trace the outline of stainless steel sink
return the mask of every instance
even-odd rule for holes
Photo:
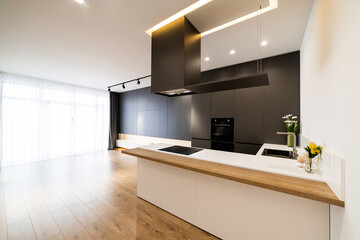
[[[262,155],[266,156],[277,157],[291,159],[295,160],[293,151],[282,150],[272,149],[265,148],[262,153]]]

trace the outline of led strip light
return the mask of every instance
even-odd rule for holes
[[[246,15],[237,19],[231,21],[222,25],[216,27],[202,33],[201,32],[201,37],[203,37],[210,34],[226,28],[247,20],[257,16],[275,9],[278,8],[278,0],[269,0],[269,6],[266,7]],[[153,31],[155,31],[164,26],[189,13],[212,1],[213,0],[200,0],[179,12],[175,14],[146,31],[147,34],[151,36]]]
[[[144,32],[151,36],[153,32],[168,24],[185,15],[195,10],[212,1],[213,0],[199,0],[193,4],[177,13],[168,18]]]

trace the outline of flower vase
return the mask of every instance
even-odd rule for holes
[[[294,147],[294,136],[295,135],[289,134],[287,136],[287,146],[290,147]]]
[[[309,160],[308,161],[304,163],[303,167],[305,171],[311,174],[312,174],[318,171],[319,167],[319,155],[313,158],[309,158]]]

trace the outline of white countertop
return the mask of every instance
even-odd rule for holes
[[[322,175],[318,173],[313,174],[309,174],[305,172],[302,168],[297,167],[296,160],[281,158],[266,156],[262,156],[261,154],[264,148],[268,148],[282,150],[293,150],[285,145],[269,144],[265,143],[261,148],[256,155],[252,155],[239,153],[229,152],[207,149],[203,149],[203,150],[190,155],[188,157],[200,160],[224,164],[239,167],[256,170],[273,173],[315,181],[326,182]],[[174,145],[158,143],[160,144],[155,144],[143,146],[139,147],[139,148],[156,151],[162,148],[173,146]],[[169,153],[170,154],[180,155],[181,154]],[[180,156],[186,157],[186,155],[182,155]]]

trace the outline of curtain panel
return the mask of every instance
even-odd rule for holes
[[[109,98],[110,100],[110,114],[109,139],[109,143],[108,150],[112,150],[116,148],[116,139],[118,138],[118,134],[120,129],[120,98],[120,94],[114,92],[110,92]]]
[[[109,121],[109,100],[107,91],[98,90],[72,85],[22,76],[4,73],[0,73],[0,86],[2,86],[2,93],[0,100],[1,107],[0,120],[0,126],[2,126],[2,131],[0,131],[0,141],[2,146],[1,157],[3,166],[37,161],[66,156],[97,151],[106,150],[108,143]]]

